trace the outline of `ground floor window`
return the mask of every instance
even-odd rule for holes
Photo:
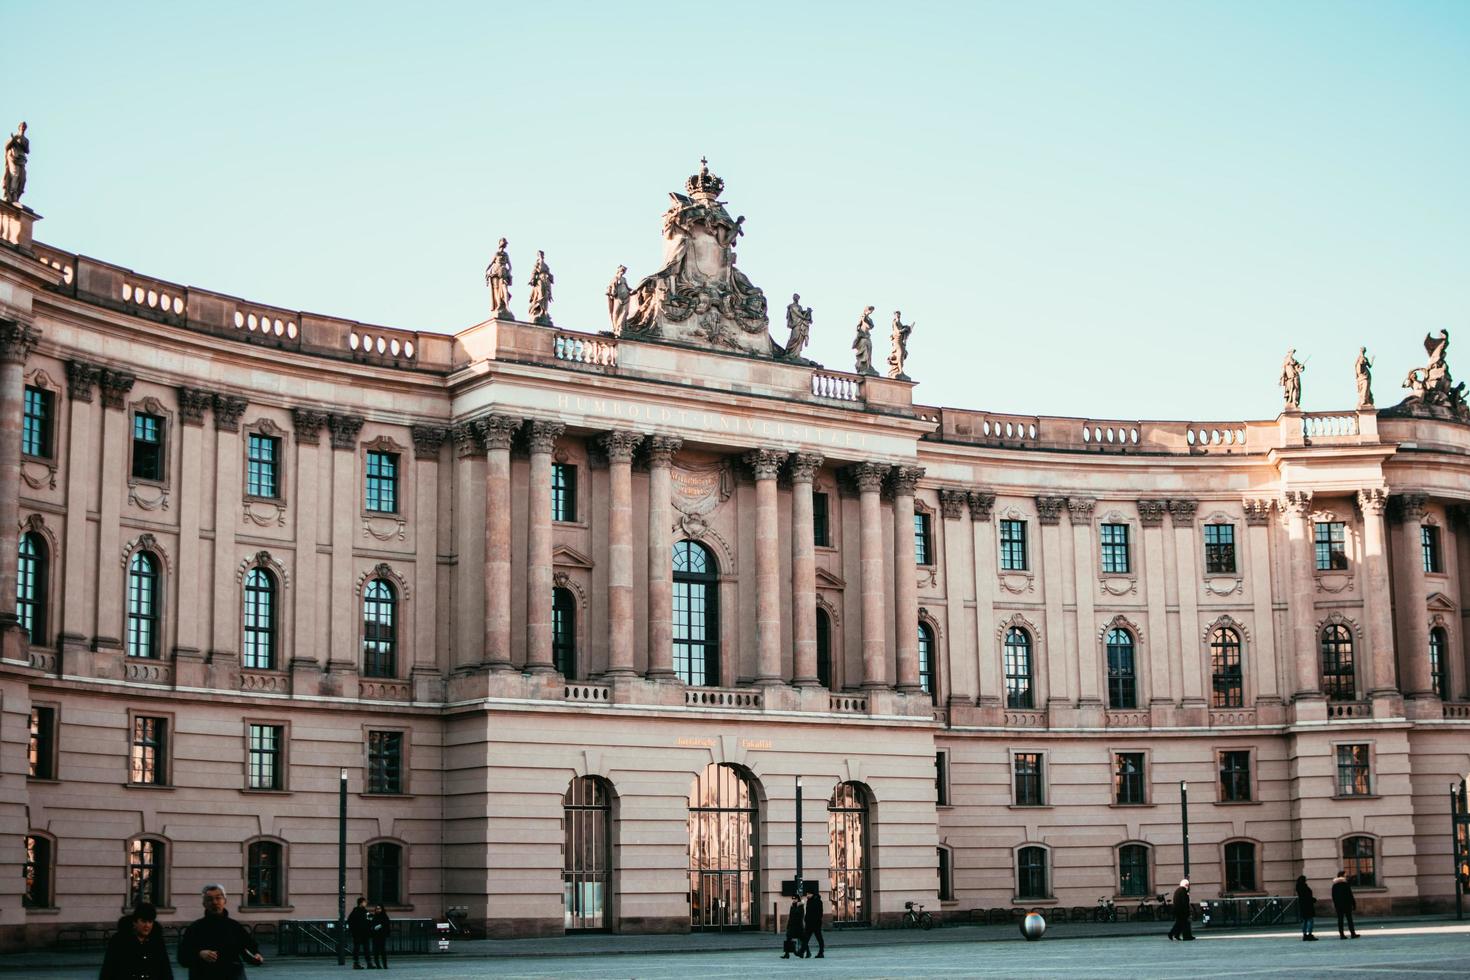
[[[564,926],[568,931],[604,929],[608,926],[608,900],[610,896],[611,849],[611,794],[607,783],[595,776],[574,778],[564,796],[564,862],[563,874]]]
[[[759,877],[758,814],[754,781],[736,767],[726,764],[710,764],[694,781],[690,789],[688,818],[691,927],[696,930],[750,929],[758,926]]]
[[[868,848],[869,794],[863,785],[852,782],[844,782],[837,785],[828,803],[829,875],[829,913],[833,924],[866,924],[869,920],[868,899],[870,874]]]

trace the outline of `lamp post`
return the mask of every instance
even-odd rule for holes
[[[1181,779],[1180,784],[1181,815],[1183,858],[1183,878],[1188,879],[1190,874],[1189,836],[1188,819],[1188,786],[1187,781]]]
[[[802,837],[803,833],[802,820],[802,777],[798,774],[795,778],[795,843],[796,847],[795,864],[795,872],[796,892],[799,898],[804,892],[803,872],[803,848]]]
[[[1454,855],[1455,903],[1457,921],[1464,918],[1463,900],[1470,883],[1470,795],[1466,792],[1470,784],[1470,775],[1463,779],[1457,780],[1450,785],[1450,795],[1452,826],[1452,850]]]
[[[344,767],[339,770],[338,857],[338,915],[336,945],[338,966],[345,966],[345,952],[344,936],[346,929],[346,906],[347,800],[348,770]]]

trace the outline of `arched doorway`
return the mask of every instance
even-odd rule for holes
[[[831,922],[835,925],[869,924],[869,792],[861,783],[843,782],[837,785],[828,805],[830,882],[829,889]]]
[[[752,780],[731,764],[712,764],[694,779],[689,796],[689,834],[691,925],[692,930],[754,929],[758,924],[758,829],[757,798]]]
[[[606,781],[592,776],[573,779],[564,797],[564,926],[567,931],[601,930],[608,927],[608,904],[611,893],[611,791]]]

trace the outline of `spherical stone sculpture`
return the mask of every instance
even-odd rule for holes
[[[1046,921],[1039,912],[1033,911],[1026,915],[1020,923],[1020,932],[1026,941],[1036,941],[1042,938],[1046,930]]]

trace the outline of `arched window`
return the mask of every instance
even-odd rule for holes
[[[1046,849],[1038,846],[1027,846],[1019,849],[1017,853],[1017,897],[1021,899],[1042,899],[1050,897]]]
[[[1429,631],[1429,656],[1432,690],[1442,699],[1448,700],[1449,695],[1449,683],[1446,653],[1449,645],[1447,631],[1442,627],[1435,626]]]
[[[139,551],[133,555],[129,567],[127,622],[127,656],[141,658],[157,658],[159,654],[160,579],[157,558],[149,552]]]
[[[1241,664],[1241,644],[1239,634],[1233,629],[1226,627],[1216,627],[1211,634],[1210,645],[1213,682],[1212,706],[1216,708],[1234,708],[1243,706],[1243,678]]]
[[[1328,700],[1351,701],[1356,698],[1352,636],[1349,627],[1340,623],[1326,625],[1321,634],[1321,663],[1323,690]]]
[[[694,930],[755,928],[758,924],[759,879],[757,857],[759,853],[757,800],[754,785],[744,773],[729,764],[710,764],[692,781],[689,799],[689,834],[691,925]]]
[[[1376,887],[1378,883],[1376,872],[1376,856],[1375,839],[1365,836],[1354,836],[1343,839],[1341,846],[1342,856],[1342,865],[1348,884],[1355,887]]]
[[[52,838],[37,833],[25,836],[25,859],[23,867],[24,888],[21,905],[26,908],[53,908],[52,889],[54,862],[54,851]]]
[[[378,578],[368,582],[364,590],[363,611],[363,634],[364,676],[393,678],[397,675],[396,652],[396,592],[388,581]]]
[[[278,907],[284,905],[284,865],[282,844],[274,841],[260,840],[250,843],[247,849],[247,884],[244,905],[254,907]]]
[[[141,902],[148,902],[157,907],[167,907],[167,893],[165,885],[166,863],[166,842],[150,838],[136,838],[129,842],[128,863],[128,893],[125,905],[130,908]]]
[[[254,566],[247,571],[244,584],[242,667],[249,669],[274,670],[277,666],[277,631],[276,618],[277,596],[275,577],[268,569]]]
[[[718,566],[713,553],[697,542],[685,540],[675,544],[673,551],[673,667],[680,680],[691,686],[718,685],[720,681],[718,609]]]
[[[1119,882],[1119,894],[1128,897],[1139,897],[1148,895],[1152,892],[1149,870],[1149,846],[1142,844],[1129,844],[1121,847],[1118,852]]]
[[[832,685],[831,654],[831,625],[830,618],[825,610],[818,608],[816,612],[816,666],[818,680],[821,685],[830,689]]]
[[[556,669],[568,679],[574,678],[576,671],[575,643],[576,631],[576,598],[570,589],[557,587],[553,589],[552,618],[552,647],[553,663]]]
[[[1117,628],[1108,631],[1106,639],[1108,674],[1108,707],[1115,709],[1133,709],[1137,707],[1137,687],[1134,637],[1127,629]]]
[[[829,912],[833,924],[865,924],[869,922],[868,903],[869,855],[868,851],[869,793],[863,785],[851,782],[838,783],[828,803],[829,855]]]
[[[564,868],[563,872],[564,926],[568,931],[600,929],[608,926],[608,901],[611,891],[611,796],[607,783],[598,777],[584,776],[572,780],[564,797]]]
[[[1225,844],[1224,849],[1225,876],[1223,892],[1231,893],[1254,892],[1258,890],[1256,868],[1256,848],[1254,843],[1247,841],[1235,841]]]
[[[936,693],[935,682],[935,640],[933,631],[926,623],[920,622],[918,626],[918,638],[917,645],[920,688],[933,699]]]
[[[25,630],[32,645],[46,646],[48,559],[46,544],[39,532],[31,531],[20,536],[17,584],[17,613],[20,627]]]
[[[1032,648],[1031,637],[1027,631],[1019,627],[1012,627],[1007,630],[1004,647],[1004,661],[1006,682],[1006,707],[1014,709],[1034,709]]]
[[[366,896],[370,904],[379,904],[394,906],[403,904],[403,846],[397,843],[388,841],[380,841],[367,846],[366,870],[367,878]]]

